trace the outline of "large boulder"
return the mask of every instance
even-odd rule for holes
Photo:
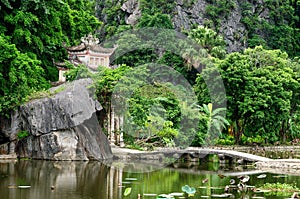
[[[10,128],[2,129],[3,137],[9,138],[11,145],[15,146],[15,151],[19,157],[26,157],[35,159],[58,160],[100,160],[112,158],[112,153],[108,140],[101,130],[96,115],[96,111],[102,108],[98,101],[93,99],[93,92],[87,87],[92,83],[92,79],[81,79],[73,82],[64,84],[54,88],[50,92],[50,96],[44,98],[31,101],[19,107],[12,115],[10,125],[5,125]],[[20,133],[26,133],[24,137],[20,139]]]

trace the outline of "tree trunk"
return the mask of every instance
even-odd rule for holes
[[[120,124],[120,147],[124,147],[125,145],[124,146],[123,134],[123,130],[124,120],[123,116],[120,116],[119,120]]]
[[[113,146],[115,143],[115,132],[114,134],[115,128],[115,111],[113,105],[111,108],[111,114],[110,123],[111,121],[110,128],[110,139],[111,137],[110,141]]]

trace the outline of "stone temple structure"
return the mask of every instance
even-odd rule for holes
[[[112,67],[110,64],[110,59],[116,49],[116,45],[114,48],[105,48],[100,45],[98,39],[91,34],[88,35],[81,38],[81,42],[79,45],[75,46],[68,47],[64,45],[64,48],[67,50],[69,62],[75,66],[82,64],[92,71],[97,71],[98,67],[101,66],[108,67]],[[122,147],[124,145],[123,140],[123,135],[122,131],[123,127],[123,120],[124,120],[123,116],[117,115],[115,112],[114,107],[110,107],[108,112],[106,114],[107,128],[107,132],[108,138],[111,144],[118,144]],[[54,62],[54,63],[58,69],[59,73],[59,80],[54,84],[57,85],[61,84],[67,81],[64,75],[65,72],[69,70],[64,62]]]
[[[79,45],[70,47],[64,46],[67,51],[68,55],[68,60],[75,66],[80,65],[78,64],[83,64],[89,68],[90,70],[95,71],[97,70],[98,66],[102,66],[109,67],[110,65],[110,59],[111,55],[115,52],[116,47],[112,48],[106,48],[102,47],[99,43],[99,40],[91,34],[90,34],[86,36],[81,38],[81,42]],[[65,78],[64,74],[68,69],[66,68],[64,63],[55,63],[58,69],[59,73],[59,82],[61,83],[66,81],[66,76]]]

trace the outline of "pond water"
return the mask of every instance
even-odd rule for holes
[[[135,172],[150,166],[150,164],[135,164],[131,162],[130,166],[126,166],[126,163],[118,162],[108,163],[104,164],[100,162],[61,162],[49,161],[27,160],[21,160],[13,162],[0,162],[0,199],[59,199],[63,198],[72,199],[137,199],[139,193],[142,198],[155,199],[157,196],[149,196],[146,194],[168,194],[174,192],[181,192],[181,187],[185,185],[195,187],[197,192],[193,198],[212,198],[218,194],[224,193],[224,187],[229,184],[230,179],[240,180],[236,177],[247,172],[251,179],[246,184],[258,187],[267,182],[271,183],[276,182],[292,184],[300,188],[300,177],[295,175],[283,175],[268,173],[266,178],[256,178],[261,174],[254,170],[240,166],[221,166],[216,163],[209,162],[204,164],[196,163],[191,164],[179,163],[175,163],[168,167],[162,169],[156,170],[152,168],[149,172]],[[267,193],[241,192],[233,191],[231,198],[287,198],[287,196],[267,196]],[[124,192],[127,187],[133,188],[129,196],[123,196]],[[288,193],[289,198],[293,193]]]

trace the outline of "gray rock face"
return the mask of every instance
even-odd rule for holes
[[[121,8],[124,11],[129,15],[126,19],[126,23],[132,25],[136,24],[138,19],[141,17],[141,12],[139,7],[139,3],[138,0],[129,0],[125,2],[124,2]]]
[[[241,21],[242,17],[242,12],[240,6],[236,6],[230,13],[228,18],[227,19],[222,21],[220,28],[220,32],[223,33],[225,41],[227,44],[227,49],[229,53],[234,52],[241,51],[247,47],[246,41],[247,39],[247,33],[246,29],[244,25]],[[235,1],[235,5],[239,5],[239,1]]]
[[[237,0],[235,0],[236,7],[232,10],[227,18],[222,18],[219,31],[224,38],[227,45],[227,51],[230,52],[240,51],[247,47],[245,42],[247,35],[246,29],[244,25],[241,21],[242,15],[239,3]],[[173,22],[176,30],[186,29],[190,29],[193,24],[203,25],[207,19],[205,15],[206,11],[206,6],[209,5],[205,0],[200,0],[196,1],[193,5],[189,7],[185,7],[181,0],[177,0],[177,5],[175,11],[176,14],[173,17]]]
[[[10,127],[7,131],[3,131],[10,140],[17,140],[17,134],[22,130],[29,132],[30,136],[17,141],[16,146],[16,152],[19,157],[28,157],[36,159],[59,160],[98,160],[112,158],[112,155],[108,140],[102,132],[97,120],[95,112],[101,109],[101,105],[93,99],[91,93],[87,88],[91,81],[90,79],[81,79],[68,84],[64,84],[54,89],[64,90],[51,97],[35,100],[21,106],[12,116]]]

